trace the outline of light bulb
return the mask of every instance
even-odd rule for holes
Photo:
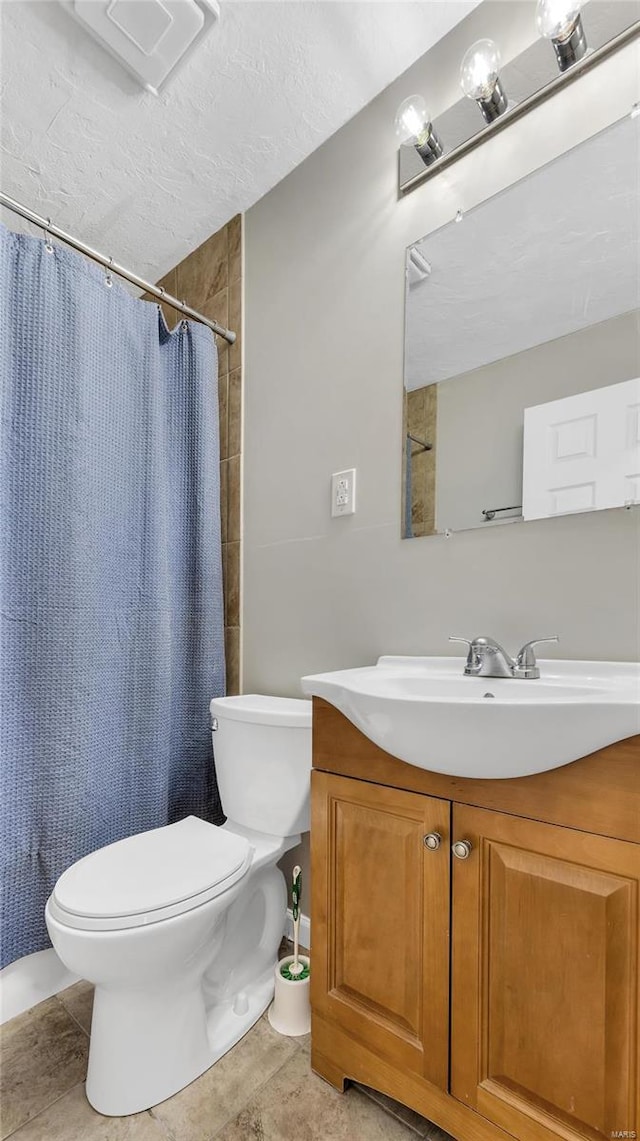
[[[395,131],[401,142],[419,145],[424,138],[428,136],[430,129],[431,121],[426,102],[421,95],[413,95],[404,100],[398,109],[395,120]]]
[[[495,42],[489,39],[483,39],[473,43],[464,56],[460,70],[460,84],[466,96],[475,100],[478,104],[486,123],[491,123],[508,109],[507,99],[499,78],[499,72],[501,60],[499,50]]]
[[[564,72],[584,57],[587,50],[587,44],[580,13],[581,5],[574,0],[538,0],[536,12],[536,24],[540,35],[551,40],[560,72]]]
[[[427,167],[443,154],[442,143],[432,125],[431,117],[424,99],[421,95],[413,95],[403,101],[398,109],[395,119],[395,127],[396,133],[401,142],[413,145]]]
[[[581,4],[571,0],[538,0],[536,15],[536,23],[539,34],[545,38],[561,42],[569,38],[573,32],[580,16]]]
[[[491,96],[498,80],[501,60],[499,50],[495,42],[489,39],[482,39],[473,44],[466,53],[463,59],[460,71],[460,84],[465,95],[477,101],[487,101]]]

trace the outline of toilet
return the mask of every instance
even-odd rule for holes
[[[85,857],[62,873],[46,905],[46,921],[52,944],[66,968],[96,984],[86,1089],[89,1102],[100,1113],[116,1117],[145,1110],[176,1093],[216,1062],[251,1028],[273,999],[275,963],[286,920],[287,889],[277,862],[309,828],[309,793],[311,762],[311,701],[256,695],[214,699],[210,705],[216,772],[226,823],[219,827],[193,817],[116,842]]]

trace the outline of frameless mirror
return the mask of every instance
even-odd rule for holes
[[[403,480],[403,537],[416,537],[529,519],[631,505],[640,501],[640,117],[629,116],[408,248],[406,266]]]

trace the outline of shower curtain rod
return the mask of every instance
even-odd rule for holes
[[[114,273],[123,278],[179,311],[208,327],[232,345],[236,340],[236,333],[212,321],[166,292],[163,288],[159,288],[114,262],[112,258],[106,256],[52,224],[50,219],[44,218],[4,193],[0,189],[0,204],[42,229],[47,234],[58,239],[106,268],[110,273]]]

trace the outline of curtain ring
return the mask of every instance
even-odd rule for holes
[[[111,272],[111,268],[113,264],[113,257],[109,257],[109,263],[105,273],[105,284],[107,288],[111,288],[113,284],[112,276]]]
[[[184,315],[181,321],[181,329],[183,332],[188,330],[188,321]],[[181,303],[183,314],[184,314],[184,309],[186,306],[186,300],[182,298]]]
[[[51,224],[51,218],[48,216],[46,225],[44,229],[45,245],[44,247],[47,253],[53,253],[54,249],[49,231],[49,228]]]

